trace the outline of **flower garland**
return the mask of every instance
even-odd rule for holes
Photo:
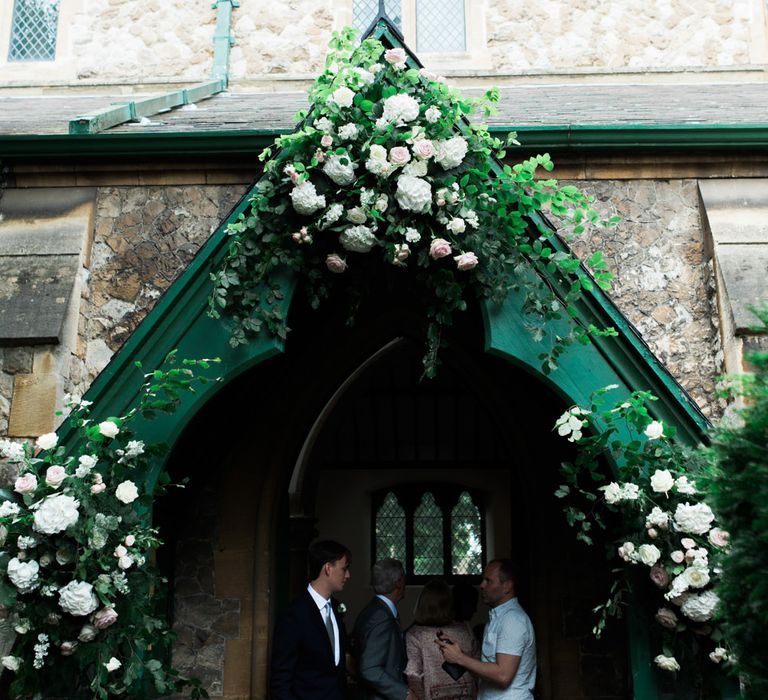
[[[236,346],[264,329],[284,339],[286,322],[275,302],[282,298],[275,275],[286,268],[301,274],[314,309],[344,277],[366,268],[366,259],[378,252],[388,267],[414,276],[428,298],[426,376],[434,375],[443,326],[449,325],[455,312],[464,310],[470,296],[503,301],[509,290],[522,284],[517,273],[532,266],[570,290],[559,297],[541,280],[526,282],[525,310],[533,333],[541,339],[547,320],[578,315],[573,303],[596,282],[606,288],[611,277],[599,252],[589,260],[594,276],[585,273],[578,260],[551,243],[552,229],[532,226],[530,216],[541,211],[563,219],[571,234],[581,233],[588,223],[613,225],[617,218],[601,222],[589,198],[571,186],[559,187],[553,179],[536,179],[537,169],[552,170],[553,164],[545,154],[512,167],[495,165],[505,156],[504,144],[481,125],[468,123],[466,116],[479,109],[490,115],[500,94],[490,89],[482,100],[464,99],[430,71],[414,68],[403,48],[386,49],[372,38],[353,48],[354,29],[334,35],[325,68],[310,91],[311,112],[294,134],[281,137],[261,154],[265,173],[254,189],[250,209],[228,228],[232,238],[225,264],[211,276],[215,284],[208,311],[216,318],[222,309],[235,321],[230,343]],[[566,345],[588,334],[577,326],[569,337],[557,338],[554,350],[543,360],[547,372],[556,366],[556,357]],[[348,279],[341,284],[352,287],[356,282]],[[513,133],[508,143],[518,144]]]
[[[12,654],[1,658],[2,667],[13,672],[12,697],[29,698],[44,690],[46,697],[147,698],[179,691],[186,685],[192,685],[192,697],[204,696],[198,682],[183,678],[166,664],[172,634],[165,619],[157,614],[153,594],[163,583],[151,561],[150,552],[161,544],[157,533],[136,510],[149,509],[169,478],[163,473],[155,486],[148,482],[150,462],[164,451],[137,438],[131,424],[139,417],[152,418],[158,411],[171,412],[179,402],[181,392],[194,390],[194,383],[207,381],[192,370],[209,368],[209,361],[183,361],[182,367],[152,372],[142,390],[139,406],[122,417],[111,417],[97,423],[90,416],[91,402],[67,396],[68,421],[80,433],[77,448],[60,446],[56,432],[42,435],[32,444],[0,440],[0,455],[19,469],[13,491],[0,491],[0,604],[17,635]]]
[[[664,671],[679,671],[683,662],[700,665],[703,655],[716,665],[730,658],[716,619],[719,599],[715,589],[721,571],[717,563],[729,547],[729,534],[717,526],[717,517],[690,475],[700,470],[694,455],[673,442],[674,428],[651,418],[645,404],[657,399],[648,392],[633,392],[627,401],[605,409],[606,393],[618,387],[613,385],[595,392],[590,407],[572,407],[555,422],[556,433],[579,446],[576,461],[560,466],[564,481],[554,495],[569,501],[564,510],[569,524],[577,529],[577,538],[592,545],[594,529],[606,529],[606,511],[621,514],[622,535],[613,551],[629,581],[638,570],[651,590],[646,592],[655,602],[655,621],[662,651],[654,657],[655,664]],[[621,615],[622,599],[627,587],[616,581],[607,602],[594,610],[601,614],[593,632],[599,637],[610,615]],[[612,456],[617,464],[617,481],[607,482],[599,461],[604,456]],[[629,431],[629,440],[618,436],[621,426]]]

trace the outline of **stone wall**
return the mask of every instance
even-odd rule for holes
[[[705,255],[699,199],[696,180],[629,180],[609,181],[573,182],[594,196],[601,212],[616,211],[623,219],[615,228],[591,231],[573,246],[584,258],[594,250],[602,250],[616,278],[610,296],[669,371],[693,397],[710,418],[718,418],[723,408],[714,397],[716,377],[722,372],[718,315],[713,301],[714,281],[710,264]]]
[[[768,61],[765,0],[650,0],[642,4],[626,0],[543,0],[537,3],[512,3],[501,0],[479,0],[469,5],[473,20],[469,46],[473,60],[459,54],[439,60],[441,72],[482,67],[482,72],[499,73],[585,71],[697,69],[757,65]],[[100,81],[130,84],[157,81],[199,81],[211,76],[216,11],[210,3],[176,0],[62,0],[56,63],[6,63],[1,51],[10,28],[11,12],[0,13],[0,60],[5,82]],[[352,22],[352,0],[244,0],[232,13],[232,33],[237,41],[231,52],[230,75],[236,82],[315,75],[322,67],[330,32]],[[414,37],[415,0],[402,0],[405,36]],[[292,89],[289,82],[277,89]],[[421,56],[429,66],[430,55]]]

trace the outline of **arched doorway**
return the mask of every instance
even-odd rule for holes
[[[470,493],[482,517],[482,558],[514,555],[524,566],[520,597],[531,615],[538,636],[541,698],[627,697],[626,634],[615,628],[613,638],[598,644],[590,638],[592,608],[605,597],[607,570],[602,549],[576,545],[554,496],[559,461],[568,457],[567,444],[553,436],[550,427],[565,405],[544,383],[506,361],[486,353],[480,309],[467,312],[451,332],[441,372],[435,380],[420,382],[421,318],[405,291],[385,288],[362,305],[355,327],[345,327],[338,305],[330,304],[317,314],[296,303],[291,321],[294,331],[283,354],[253,368],[213,399],[189,426],[169,462],[174,477],[190,476],[189,489],[171,495],[158,509],[158,518],[172,544],[163,563],[175,582],[173,611],[180,633],[176,657],[227,697],[265,697],[270,632],[275,613],[306,583],[302,566],[307,545],[316,535],[340,539],[353,549],[353,578],[344,594],[351,622],[369,596],[367,573],[376,551],[375,522],[382,496],[399,489],[439,497],[439,492]],[[423,580],[411,582],[402,617],[407,621]]]

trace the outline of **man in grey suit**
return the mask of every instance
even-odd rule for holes
[[[407,661],[404,641],[396,606],[405,596],[405,578],[402,563],[394,559],[383,559],[375,563],[372,569],[372,586],[376,595],[361,612],[356,621],[353,632],[353,638],[356,651],[358,672],[364,700],[412,700],[403,674]]]

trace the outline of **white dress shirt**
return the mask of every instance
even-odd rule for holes
[[[323,597],[313,588],[309,583],[307,589],[318,608],[325,624],[329,615],[334,631],[334,659],[335,665],[339,665],[340,659],[340,641],[339,630],[335,615],[333,612],[330,600]]]

